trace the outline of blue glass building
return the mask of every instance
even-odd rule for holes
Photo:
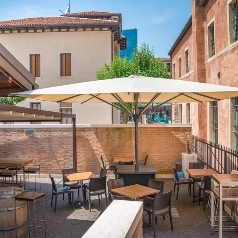
[[[122,30],[122,35],[127,37],[127,49],[123,50],[120,50],[120,57],[123,58],[127,57],[128,59],[129,60],[130,60],[133,52],[134,52],[135,48],[137,45],[137,29],[129,29],[125,30]]]

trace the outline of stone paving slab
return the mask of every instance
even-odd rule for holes
[[[67,200],[67,195],[63,201],[62,195],[58,196],[57,209],[56,213],[50,205],[51,199],[51,183],[49,177],[43,175],[41,178],[41,192],[46,193],[46,208],[47,230],[47,237],[58,238],[75,238],[81,237],[89,228],[93,223],[107,207],[104,196],[101,200],[101,204],[99,206],[97,196],[93,201],[94,204],[92,208],[92,212],[90,212],[87,204],[83,207],[77,207],[77,202],[79,199],[77,196],[77,190],[75,190],[75,201],[76,208],[72,209]],[[165,215],[165,220],[161,217],[158,218],[158,223],[156,226],[157,237],[168,238],[186,237],[187,238],[218,238],[218,231],[213,236],[211,233],[210,225],[202,206],[192,202],[192,196],[188,194],[188,189],[187,185],[182,185],[180,188],[178,201],[174,194],[172,198],[172,213],[174,230],[171,232],[170,225],[169,215]],[[165,182],[164,188],[165,192],[173,190],[173,179],[159,179]],[[37,216],[40,220],[43,215],[44,205],[43,201],[39,201],[37,204]],[[143,229],[144,238],[149,238],[153,237],[153,232],[152,227],[145,226]],[[238,238],[238,232],[223,232],[223,238]],[[53,175],[53,176],[58,184],[58,186],[62,185],[62,179],[60,175]],[[44,233],[42,229],[37,229],[37,235],[34,237],[43,237]],[[28,187],[34,187],[33,183],[34,179],[32,176]],[[144,214],[143,219],[145,223],[148,223],[148,216]],[[101,238],[99,233],[97,238]]]

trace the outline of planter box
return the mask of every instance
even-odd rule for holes
[[[185,178],[189,178],[189,175],[186,170],[187,169],[189,168],[189,162],[196,162],[197,160],[197,154],[193,153],[192,154],[182,153],[182,169],[184,173]]]

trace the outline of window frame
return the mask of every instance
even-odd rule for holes
[[[211,58],[215,56],[216,54],[216,45],[215,41],[216,39],[215,34],[216,36],[215,31],[215,21],[213,18],[209,23],[207,27],[207,37],[208,53],[208,58]]]
[[[182,74],[182,62],[181,57],[180,55],[178,59],[179,71],[179,78],[181,78]]]
[[[33,109],[41,110],[41,105],[42,107],[41,102],[30,102],[30,108]],[[41,122],[30,122],[30,124],[41,124]],[[40,108],[34,108],[33,105],[40,105]]]
[[[228,22],[229,40],[229,44],[232,44],[238,41],[238,0],[229,0],[227,4],[228,4],[228,9],[227,7],[228,15]]]
[[[189,52],[187,47],[185,50],[185,67],[186,75],[189,71],[189,55],[188,54]]]
[[[42,53],[40,52],[32,52],[28,53],[28,69],[31,74],[35,77],[37,78],[41,78],[42,76]],[[39,76],[36,76],[36,72],[33,74],[31,71],[31,55],[39,55]],[[35,63],[36,64],[36,60]],[[36,69],[36,65],[35,66]]]
[[[73,105],[72,103],[68,103],[71,104],[71,106],[69,105],[65,105],[61,104],[61,101],[59,104],[59,111],[60,113],[73,114]],[[72,124],[72,118],[65,118],[63,117],[60,122],[60,124]],[[67,111],[66,112],[62,110],[72,110],[71,111],[71,113],[67,113]],[[65,123],[62,121],[65,120]]]
[[[61,51],[63,52],[58,52],[58,78],[72,78],[73,76],[73,70],[72,63],[73,55],[71,51]],[[70,60],[70,75],[61,75],[61,55],[63,55],[64,54],[69,54],[71,55]]]
[[[175,80],[176,76],[176,63],[174,61],[173,66],[173,77]]]

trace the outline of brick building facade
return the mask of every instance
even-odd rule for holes
[[[41,164],[41,173],[61,173],[61,168],[71,168],[73,165],[73,147],[72,126],[68,125],[39,125],[34,124],[30,125],[0,125],[0,157],[19,158],[32,158],[36,164]],[[105,164],[112,163],[114,157],[133,156],[134,150],[134,129],[133,125],[126,125],[104,126],[103,125],[86,127],[86,126],[77,127],[77,168],[79,172],[87,171],[91,171],[98,174],[101,166],[100,157],[103,154]],[[187,136],[191,134],[191,126],[186,125],[182,126],[172,125],[158,125],[154,126],[144,125],[140,125],[139,130],[139,161],[142,165],[145,157],[148,153],[148,159],[147,164],[155,166],[159,174],[172,174],[172,168],[177,160],[181,160],[181,153],[186,151]],[[34,133],[26,133],[29,129]]]
[[[209,83],[232,86],[238,87],[237,74],[238,70],[236,66],[238,59],[238,0],[192,0],[192,15],[172,47],[169,53],[171,58],[172,78],[200,82],[205,83]],[[238,141],[236,136],[238,120],[237,99],[232,99],[211,103],[203,103],[183,104],[174,106],[177,110],[177,117],[181,116],[181,122],[186,124],[188,116],[192,125],[192,133],[197,136],[223,145],[234,149],[238,149]]]

